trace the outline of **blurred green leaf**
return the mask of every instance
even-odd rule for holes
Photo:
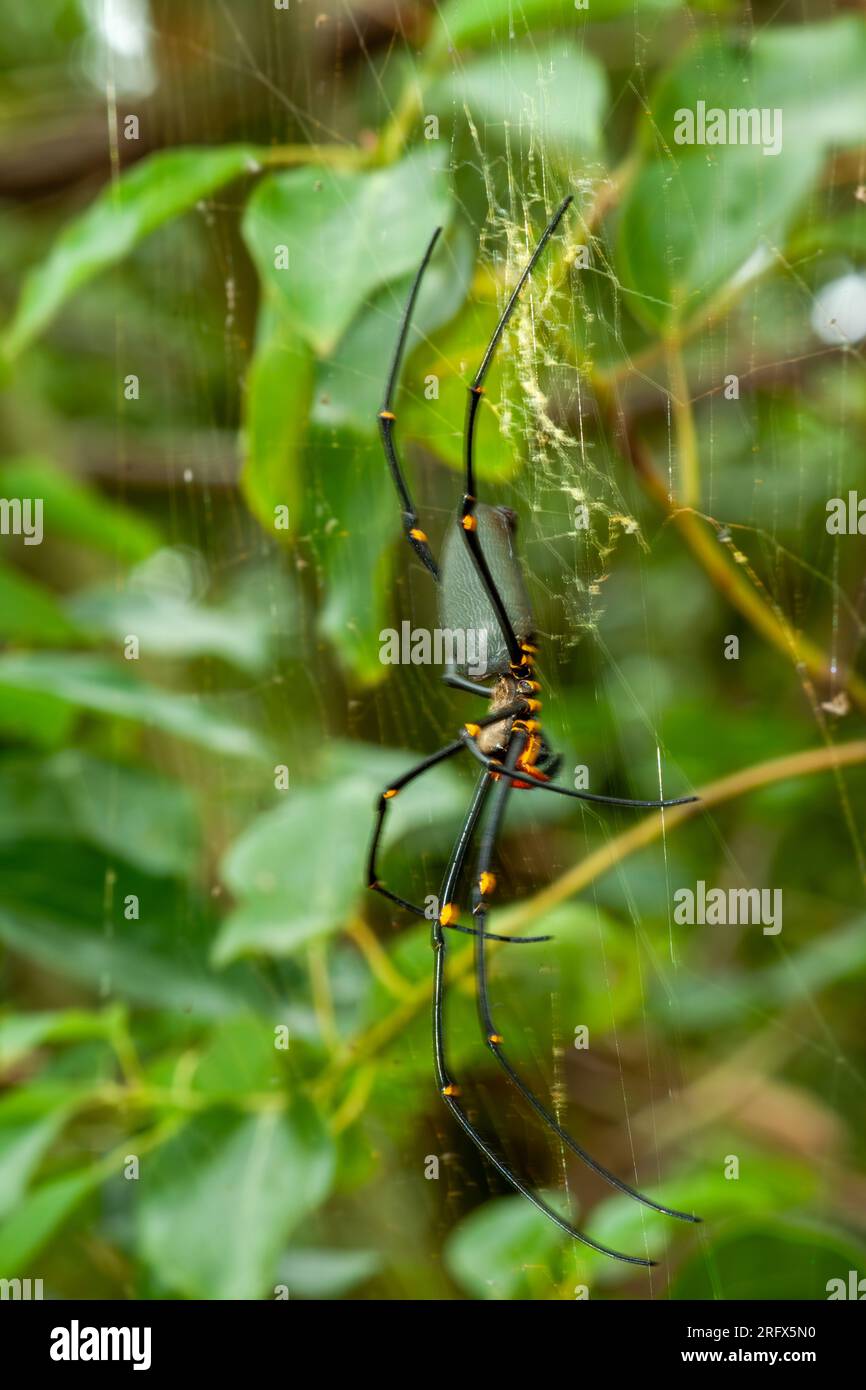
[[[19,1116],[6,1118],[4,1102],[0,1101],[0,1220],[15,1208],[22,1199],[32,1177],[68,1117],[68,1111],[59,1109],[24,1119]]]
[[[608,101],[608,88],[605,70],[593,54],[574,47],[571,40],[526,51],[507,50],[466,63],[433,90],[432,97],[438,111],[440,104],[450,100],[457,115],[467,109],[475,123],[484,127],[485,135],[493,134],[512,148],[522,139],[542,143],[548,156],[598,155],[602,148],[602,129]]]
[[[311,940],[341,928],[365,887],[364,867],[378,793],[387,782],[417,760],[402,751],[383,756],[383,751],[356,744],[353,767],[340,777],[338,796],[332,783],[291,787],[280,806],[259,816],[229,849],[222,863],[222,878],[239,902],[222,926],[214,945],[214,961],[221,966],[245,954],[290,955]],[[450,769],[439,768],[427,775],[421,798],[407,793],[391,815],[390,838],[429,826],[440,819],[457,816],[466,798]]]
[[[390,358],[396,344],[401,318],[415,273],[381,287],[361,309],[330,357],[320,364],[314,397],[313,418],[316,423],[368,437],[377,434],[377,414],[382,402]],[[475,240],[465,225],[459,222],[437,247],[420,287],[404,352],[404,368],[395,398],[402,432],[402,407],[398,401],[407,380],[415,380],[417,392],[421,383],[416,372],[407,377],[405,367],[416,348],[449,321],[462,306],[470,287],[475,264]],[[383,479],[386,460],[380,453]],[[393,516],[397,521],[398,509],[394,501]]]
[[[286,1054],[276,1049],[274,1030],[267,1021],[252,1014],[244,1014],[220,1023],[213,1032],[195,1071],[193,1082],[195,1091],[212,1096],[247,1096],[254,1092],[264,1092],[277,1086],[282,1078],[280,1062]]]
[[[258,186],[249,201],[243,220],[243,235],[264,284],[274,290],[285,304],[289,324],[323,356],[332,352],[365,300],[376,288],[417,268],[434,228],[449,220],[448,178],[443,157],[427,147],[410,154],[399,164],[365,173],[310,167],[267,177]],[[279,246],[291,249],[287,268],[277,268]]]
[[[358,1250],[298,1248],[289,1251],[280,1259],[277,1280],[288,1287],[290,1299],[297,1295],[310,1299],[321,1299],[338,1297],[370,1279],[378,1270],[383,1259],[376,1250]]]
[[[447,0],[437,7],[437,18],[428,46],[437,55],[462,46],[492,43],[498,39],[512,39],[516,30],[519,38],[526,32],[530,35],[547,27],[561,27],[572,33],[576,24],[602,21],[615,18],[623,14],[643,16],[679,9],[680,0],[592,0],[585,10],[576,9],[573,0],[522,0],[517,8],[511,0]]]
[[[0,1268],[5,1278],[25,1276],[34,1277],[30,1261],[60,1229],[80,1204],[99,1184],[103,1175],[101,1169],[96,1165],[80,1169],[42,1184],[24,1198],[0,1226]]]
[[[699,1227],[656,1216],[624,1194],[607,1195],[594,1209],[587,1229],[594,1239],[617,1250],[659,1260],[673,1244],[701,1249],[700,1233],[714,1229],[716,1223],[753,1213],[757,1216],[806,1204],[814,1198],[818,1185],[817,1177],[805,1164],[787,1160],[774,1153],[749,1152],[738,1143],[738,1156],[742,1162],[738,1180],[726,1179],[722,1162],[706,1163],[693,1172],[676,1172],[661,1183],[645,1183],[638,1172],[636,1179],[626,1173],[627,1180],[635,1182],[641,1191],[655,1200],[698,1215],[703,1224]],[[621,1283],[630,1276],[627,1269],[590,1250],[586,1254],[594,1283],[603,1286]]]
[[[313,381],[313,357],[303,337],[293,327],[292,318],[281,296],[271,291],[265,293],[258,321],[255,351],[247,374],[242,435],[243,466],[240,484],[249,507],[269,535],[275,531],[275,507],[288,507],[288,526],[277,535],[298,530],[302,493],[301,462]]]
[[[8,653],[0,657],[0,690],[50,695],[76,707],[152,727],[228,756],[244,758],[264,757],[263,745],[255,733],[220,713],[197,696],[167,691],[141,681],[120,665],[102,657],[59,653]]]
[[[819,936],[793,953],[782,945],[783,957],[762,969],[746,968],[717,970],[707,980],[691,978],[668,982],[662,1009],[669,1010],[672,993],[676,996],[677,1015],[681,1026],[694,1031],[715,1030],[754,1013],[762,1018],[770,1011],[808,1002],[813,994],[840,980],[860,980],[866,972],[866,921],[859,919],[841,928]]]
[[[13,757],[0,761],[0,842],[10,843],[40,836],[61,838],[82,837],[150,873],[182,875],[191,871],[198,857],[199,826],[194,797],[185,786],[143,769],[97,759],[71,747],[46,760]]]
[[[25,641],[47,644],[64,644],[81,637],[81,631],[73,620],[64,611],[55,595],[48,589],[30,577],[4,564],[0,564],[0,637],[13,642]]]
[[[203,656],[216,656],[249,673],[260,673],[268,663],[271,653],[271,615],[263,605],[258,611],[239,613],[236,605],[205,605],[177,595],[158,591],[135,583],[134,579],[125,585],[107,584],[81,590],[67,603],[67,611],[82,629],[116,640],[119,647],[130,633],[138,637],[141,657],[156,655],[190,660]]]
[[[706,108],[782,110],[782,151],[792,159],[804,157],[810,166],[833,147],[861,144],[866,123],[866,89],[862,80],[866,59],[866,21],[851,14],[812,24],[764,26],[743,46],[729,40],[727,36],[703,38],[661,76],[651,97],[651,117],[642,128],[645,148],[675,148],[678,159],[705,159],[709,154],[722,159],[731,151],[717,146],[673,145],[677,110],[695,108],[699,99],[705,102]]]
[[[242,175],[258,171],[257,149],[246,144],[212,148],[205,147],[177,148],[158,152],[138,162],[115,183],[109,184],[81,215],[64,227],[46,261],[31,271],[25,282],[13,320],[6,330],[4,344],[7,355],[16,355],[47,326],[66,300],[99,272],[123,260],[140,240],[164,223],[195,206],[197,202]]]
[[[391,580],[395,557],[394,537],[399,523],[399,509],[380,448],[351,434],[339,433],[329,445],[317,430],[309,461],[314,470],[321,470],[321,494],[317,501],[317,522],[311,538],[321,573],[327,576],[327,589],[318,616],[318,631],[332,643],[344,667],[368,686],[385,680],[391,669],[380,661],[380,633],[389,623]]]
[[[713,1240],[708,1249],[699,1251],[680,1271],[673,1285],[671,1296],[676,1299],[695,1300],[732,1299],[758,1300],[826,1300],[830,1280],[842,1279],[847,1289],[849,1269],[862,1270],[866,1261],[866,1248],[843,1233],[809,1223],[778,1219],[751,1219],[735,1223]]]
[[[135,1002],[162,1007],[185,1018],[231,1016],[248,1007],[266,1008],[268,997],[262,985],[246,967],[234,967],[217,978],[206,964],[214,927],[207,905],[188,883],[149,878],[128,864],[119,872],[113,861],[80,842],[28,840],[12,846],[0,845],[0,938],[12,951],[55,975]],[[138,898],[138,918],[125,916],[128,897]]]
[[[500,312],[494,303],[471,301],[455,321],[421,344],[402,374],[407,396],[400,410],[401,439],[432,451],[457,472],[463,467],[463,436],[468,386],[483,357]],[[513,368],[507,349],[496,358],[488,375],[477,424],[477,466],[480,477],[493,481],[511,477],[523,463],[525,446],[511,402],[514,394]],[[435,379],[437,394],[429,399],[421,387],[431,377]]]
[[[508,1300],[531,1296],[531,1290],[541,1297],[549,1296],[557,1278],[551,1267],[564,1237],[551,1221],[520,1196],[507,1196],[490,1200],[464,1218],[446,1241],[444,1256],[446,1268],[463,1291],[475,1298],[487,1300]]]
[[[807,150],[766,159],[756,147],[728,146],[711,161],[690,159],[657,161],[643,167],[629,188],[622,211],[616,256],[629,307],[637,317],[652,327],[665,329],[688,318],[738,276],[745,280],[774,265],[774,248],[784,243],[787,228],[814,182],[820,165],[816,152]]]
[[[21,1014],[0,1015],[0,1070],[8,1068],[35,1048],[46,1042],[73,1042],[91,1038],[108,1039],[113,1035],[123,1014],[123,1006],[114,1005],[98,1013],[82,1010],[35,1011]]]
[[[19,496],[43,499],[44,531],[53,540],[60,537],[103,552],[122,560],[134,563],[144,559],[159,545],[159,533],[151,521],[133,510],[106,498],[96,489],[70,474],[62,471],[46,459],[36,457],[10,460],[0,467],[0,488],[7,497]]]
[[[188,1298],[257,1299],[267,1295],[282,1245],[295,1225],[325,1200],[335,1167],[332,1145],[324,1125],[308,1103],[298,1100],[287,1113],[267,1112],[245,1117],[216,1111],[193,1119],[171,1141],[143,1164],[139,1196],[139,1231],[142,1254],[167,1289]]]

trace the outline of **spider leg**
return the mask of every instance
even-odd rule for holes
[[[463,750],[463,741],[456,740],[414,766],[381,793],[376,804],[376,819],[368,855],[367,875],[368,887],[402,908],[429,921],[428,910],[391,891],[380,882],[377,876],[376,861],[389,803],[402,788],[437,764]],[[459,874],[484,799],[476,792],[458,841],[460,856],[456,863]],[[489,933],[489,939],[509,944],[528,944],[548,940],[549,936],[521,937]],[[476,937],[483,933],[483,929],[459,925],[454,920],[442,921],[442,925]],[[486,790],[490,779],[483,773],[478,783]],[[448,905],[453,913],[454,909],[448,898],[443,900],[443,906]],[[501,717],[498,713],[482,722],[490,722]]]
[[[511,294],[492,336],[469,390],[465,428],[465,487],[460,516],[465,541],[477,572],[492,604],[513,666],[519,668],[525,664],[524,653],[488,565],[477,534],[474,458],[474,439],[477,413],[484,390],[483,383],[499,343],[524,286],[544,249],[573,199],[569,195],[560,205],[549,222]]]
[[[381,439],[387,463],[401,504],[404,533],[408,542],[435,580],[439,581],[439,570],[424,532],[419,526],[417,513],[404,476],[394,441],[395,415],[392,408],[392,400],[415,304],[422,279],[441,231],[438,227],[434,232],[412,284],[402,317],[397,341],[390,366],[381,408],[378,417]]]
[[[445,684],[449,686],[471,694],[479,695],[486,699],[490,698],[491,690],[487,687],[463,677],[451,669],[443,674],[442,679]]]
[[[687,1222],[699,1222],[700,1218],[663,1205],[642,1194],[622,1180],[596,1160],[564,1129],[512,1065],[503,1050],[503,1039],[494,1022],[488,991],[484,936],[476,941],[475,955],[476,999],[479,1022],[488,1047],[511,1081],[544,1122],[586,1166],[615,1188],[652,1210]],[[488,820],[481,837],[473,895],[473,914],[483,928],[486,921],[487,901],[495,886],[491,865],[507,802],[512,790],[512,782],[505,777],[496,783],[492,796]],[[510,740],[504,767],[514,769],[526,742],[526,735],[518,730]]]
[[[532,784],[532,790],[542,790],[593,803],[645,809],[661,809],[698,802],[701,798],[694,796],[657,800],[639,800],[615,797],[578,791],[562,787],[548,781],[539,781]],[[464,728],[461,738],[477,761],[483,766],[510,780],[525,780],[526,774],[514,771],[510,771],[496,760],[483,753],[471,732]]]
[[[459,738],[420,761],[381,792],[375,805],[376,817],[367,859],[367,887],[423,917],[426,915],[424,910],[387,890],[379,880],[377,872],[377,854],[390,801],[397,795],[400,790],[435,766],[460,752],[463,745]]]
[[[630,1256],[606,1247],[580,1232],[550,1207],[517,1176],[477,1130],[457,1100],[459,1089],[448,1070],[445,1045],[444,996],[446,946],[444,934],[439,923],[433,923],[434,975],[433,1024],[435,1074],[440,1092],[451,1113],[469,1138],[509,1184],[564,1232],[581,1243],[609,1257],[630,1264],[648,1267],[654,1265],[654,1261]]]

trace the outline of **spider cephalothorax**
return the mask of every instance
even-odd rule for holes
[[[579,1231],[554,1210],[516,1174],[478,1130],[459,1102],[460,1090],[447,1065],[444,1028],[446,929],[467,932],[476,938],[475,980],[478,1014],[485,1042],[524,1099],[569,1149],[607,1182],[653,1210],[691,1222],[699,1218],[667,1207],[638,1192],[591,1157],[560,1124],[509,1061],[494,1021],[487,990],[486,940],[525,944],[550,939],[546,937],[502,937],[486,930],[487,905],[497,886],[492,863],[508,798],[513,790],[545,791],[592,802],[637,807],[673,806],[692,797],[666,801],[637,801],[573,790],[553,782],[560,760],[552,752],[541,730],[537,653],[529,597],[516,550],[517,515],[506,507],[486,505],[477,500],[473,452],[475,424],[485,376],[524,283],[572,200],[567,197],[553,216],[512,292],[469,390],[465,435],[465,478],[462,502],[443,539],[441,571],[419,522],[395,447],[392,401],[415,298],[440,232],[434,234],[412,286],[403,317],[378,419],[386,458],[401,504],[406,540],[438,583],[440,619],[447,630],[472,633],[477,660],[472,668],[449,667],[443,678],[449,685],[490,702],[487,715],[464,725],[459,737],[423,760],[380,793],[368,862],[368,886],[406,910],[426,918],[428,910],[389,890],[377,875],[377,854],[387,810],[401,789],[435,765],[467,749],[483,768],[448,863],[431,932],[434,955],[433,1033],[435,1073],[441,1096],[464,1131],[506,1180],[569,1235],[613,1258],[644,1266],[654,1262],[610,1250]],[[472,925],[461,924],[457,893],[464,866],[478,824],[485,810],[470,898]]]

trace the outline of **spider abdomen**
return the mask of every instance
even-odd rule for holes
[[[509,651],[493,606],[467,547],[459,520],[447,530],[441,557],[440,621],[443,628],[464,634],[466,651],[474,654],[470,671],[477,677],[508,672],[510,668]],[[474,510],[479,543],[518,640],[525,641],[532,636],[533,622],[529,599],[515,546],[516,517],[509,509],[477,503]],[[468,659],[459,669],[470,670]]]

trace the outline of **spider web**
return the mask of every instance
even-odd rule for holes
[[[499,388],[480,430],[480,450],[497,430],[520,462],[505,480],[482,475],[482,500],[509,502],[520,517],[521,550],[539,623],[548,728],[565,755],[564,782],[581,762],[581,711],[605,763],[591,767],[592,784],[634,796],[664,795],[696,784],[708,763],[695,739],[681,748],[670,711],[688,683],[695,621],[726,625],[707,579],[695,571],[606,432],[588,363],[624,363],[627,377],[612,392],[615,407],[641,397],[654,459],[672,495],[678,489],[678,438],[664,362],[642,366],[640,339],[617,269],[607,220],[587,226],[638,111],[649,121],[650,44],[635,25],[633,61],[615,63],[603,129],[608,152],[551,153],[544,136],[554,116],[547,53],[532,39],[503,39],[491,49],[507,82],[516,52],[537,58],[540,79],[507,127],[454,96],[438,113],[452,135],[439,141],[457,188],[460,215],[478,236],[477,262],[501,307],[547,216],[567,191],[576,207],[538,268],[500,348]],[[494,993],[513,1035],[529,1027],[523,1052],[543,1099],[551,1082],[561,1123],[580,1131],[586,1099],[626,1140],[614,1164],[630,1179],[639,1145],[651,1155],[674,1130],[682,1136],[683,1168],[720,1167],[724,1156],[678,1125],[678,1096],[699,1108],[701,1077],[748,1050],[749,1038],[723,1036],[699,1043],[677,1023],[683,993],[734,962],[734,937],[696,947],[672,924],[672,890],[694,881],[694,869],[665,831],[639,873],[626,862],[579,900],[598,928],[593,942],[612,1018],[598,1064],[584,1052],[569,1066],[573,1033],[582,1016],[581,982],[521,950],[502,976],[497,956]],[[838,443],[810,453],[814,412],[798,393],[775,415],[772,388],[758,401],[750,381],[801,379],[833,352],[804,331],[817,307],[814,273],[773,246],[776,273],[749,286],[733,311],[752,342],[738,403],[721,400],[718,387],[728,345],[725,326],[701,335],[689,370],[711,528],[742,578],[797,631],[826,625],[834,674],[857,663],[863,638],[863,586],[851,596],[840,579],[840,545],[817,543],[806,522],[811,497],[843,495],[849,474],[842,462],[851,378],[862,385],[860,349],[847,351],[841,379],[821,399]],[[230,73],[239,139],[247,111],[280,142],[290,126],[301,140],[352,142],[396,115],[407,69],[424,77],[400,18],[365,6],[298,7],[292,19],[272,14],[257,34],[242,6],[220,0],[204,24],[171,34],[173,61],[161,74],[168,142],[225,125],[209,93]],[[237,418],[255,305],[231,223],[237,209],[214,200],[201,208],[201,250],[165,271],[166,294],[183,282],[186,315],[184,372],[163,386],[168,412],[192,415],[224,443]],[[286,623],[284,575],[235,492],[233,459],[202,450],[168,460],[172,521],[179,546],[192,540],[212,591],[253,572],[279,624]],[[322,663],[319,640],[307,621],[291,637],[313,672],[302,693],[323,740],[348,735],[423,752],[451,736],[439,703],[398,670],[370,701],[333,663]],[[794,939],[764,938],[768,956],[749,954],[756,969],[771,959],[798,977],[798,1008],[781,1012],[754,1000],[748,1013],[757,1077],[793,1052],[805,1057],[804,1074],[830,1073],[823,1103],[845,1107],[864,1084],[855,1039],[839,1035],[810,974],[798,975],[798,957],[814,928],[810,919]],[[577,859],[611,845],[626,822],[584,810],[567,819],[515,799],[506,848],[508,879],[523,896],[568,870]],[[538,1130],[486,1073],[472,1098],[485,1125],[567,1197],[577,1175],[563,1145]],[[704,821],[708,881],[751,884],[772,871],[749,837],[785,837],[784,798],[774,831],[757,830],[743,802]],[[500,1187],[457,1144],[446,1114],[429,1117],[437,1152],[453,1158],[426,1204],[425,1218],[446,1232],[455,1213]],[[834,742],[841,684],[819,689],[804,667],[783,656],[786,714],[805,746]],[[693,703],[705,702],[706,739],[725,699],[742,704],[749,722],[761,702],[764,667],[753,664],[743,680],[719,658],[715,684],[695,664]],[[618,959],[609,961],[611,914],[630,926],[641,1001],[631,1022],[616,1026]],[[857,868],[844,882],[862,901],[864,842],[845,773],[838,771],[831,814],[840,845]],[[408,451],[408,471],[431,506],[438,535],[447,520],[446,481],[456,501],[460,478],[416,446]],[[248,708],[253,698],[288,713],[282,673],[278,669],[218,697],[229,707]],[[547,980],[549,1033],[520,1011],[519,971]],[[418,1231],[418,1201],[392,1142],[388,1159],[395,1210]],[[656,1171],[646,1161],[637,1181],[678,1205],[675,1164]],[[405,556],[394,594],[412,607],[421,587]],[[414,892],[435,891],[439,858],[421,853]],[[729,750],[732,769],[760,759],[759,735]],[[660,990],[670,1017],[664,1043],[648,999]],[[665,1296],[666,1278],[651,1270],[634,1296]],[[209,314],[215,266],[225,303],[220,325]],[[299,68],[291,47],[299,33],[317,56]],[[213,394],[213,353],[223,360],[224,395]],[[591,32],[581,28],[568,42],[577,53],[591,50]],[[584,1251],[569,1251],[575,1285],[585,1277]],[[770,413],[758,458],[754,453],[759,408]],[[217,767],[221,792],[233,791],[233,771]],[[401,306],[396,300],[383,344],[396,332]],[[773,334],[761,327],[768,303],[776,310]],[[452,369],[467,381],[475,364],[454,360]],[[371,384],[384,380],[385,356],[371,367]],[[792,916],[811,918],[810,903],[802,896]],[[183,69],[194,57],[197,81],[190,87]],[[739,493],[725,481],[735,461]],[[470,717],[455,698],[454,718]],[[593,1270],[593,1289],[609,1275]]]

